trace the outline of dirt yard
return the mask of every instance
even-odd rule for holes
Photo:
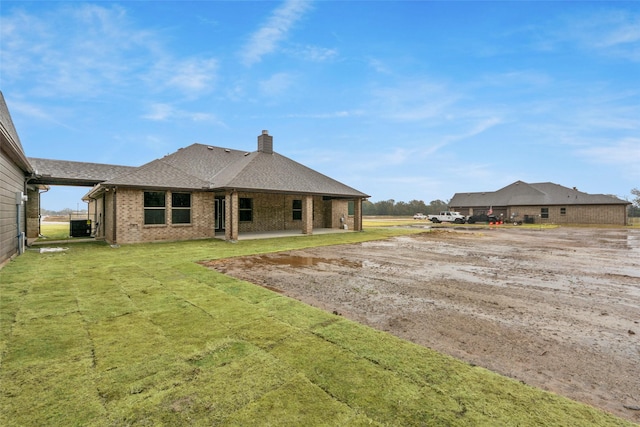
[[[579,228],[529,229],[515,227],[477,230],[435,230],[421,234],[359,244],[326,247],[211,262],[210,266],[222,272],[263,286],[318,307],[527,383],[595,406],[640,424],[640,230]]]

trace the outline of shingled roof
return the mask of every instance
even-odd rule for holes
[[[26,156],[19,137],[14,125],[3,95],[0,90],[0,135],[2,142],[2,150],[25,172],[31,173],[33,169]]]
[[[627,204],[631,203],[613,196],[601,194],[590,194],[549,182],[531,184],[521,181],[517,181],[507,186],[494,192],[455,193],[449,204],[453,207],[475,207],[500,206],[580,205]]]
[[[55,185],[86,186],[93,186],[134,169],[134,167],[84,162],[80,162],[37,158],[28,158],[36,173],[36,179],[29,181],[36,184]]]
[[[200,189],[217,190],[257,191],[310,194],[340,197],[358,197],[365,198],[369,196],[275,152],[253,151],[249,152],[198,144],[193,144],[174,153],[109,179],[102,183],[103,187],[117,186],[147,188],[162,188],[196,190]]]

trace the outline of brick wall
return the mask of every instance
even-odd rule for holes
[[[27,226],[27,234],[26,232],[28,238],[38,238],[40,233],[40,196],[39,191],[36,187],[36,189],[28,189],[27,193],[28,201],[24,205],[26,210]]]
[[[171,192],[166,191],[166,207],[165,224],[159,225],[144,225],[144,191],[131,189],[118,189],[116,194],[117,224],[117,243],[151,242],[156,241],[189,240],[214,237],[214,194],[209,192],[191,192],[191,224],[171,224]]]
[[[96,238],[105,238],[105,200],[106,196],[104,194],[103,196],[89,202],[88,209],[89,218],[92,220],[93,233]]]
[[[597,224],[626,225],[627,221],[626,206],[622,205],[568,205],[564,206],[519,206],[509,207],[508,216],[515,212],[519,214],[517,219],[523,220],[525,215],[535,218],[535,223],[564,224]],[[541,218],[541,208],[548,208],[548,219]],[[564,207],[564,213],[561,212]]]
[[[332,223],[331,228],[341,228],[345,224],[347,225],[348,229],[353,230],[354,228],[354,220],[353,216],[350,216],[348,208],[349,202],[348,200],[338,199],[332,199],[331,202],[331,221]],[[341,221],[342,218],[345,221]]]
[[[115,233],[115,219],[114,212],[115,208],[114,203],[115,195],[113,191],[111,191],[104,194],[104,201],[105,205],[104,218],[105,216],[104,225],[104,236],[106,241],[110,243],[115,243],[116,236]]]
[[[104,231],[100,231],[109,243],[127,243],[180,240],[189,240],[215,237],[214,198],[216,194],[209,192],[191,192],[191,224],[171,224],[171,192],[166,191],[166,222],[161,225],[144,225],[144,191],[134,189],[118,188],[114,196],[113,191],[106,192],[104,198]],[[304,195],[239,192],[238,198],[252,198],[253,217],[251,221],[239,221],[237,225],[238,233],[280,230],[303,230],[303,220],[293,219],[293,200],[305,200]],[[323,200],[321,196],[313,196],[312,200],[313,212],[313,228],[339,228],[346,223],[349,229],[354,229],[354,217],[348,215],[348,200]],[[229,204],[226,208],[227,216],[225,238],[233,239],[233,224],[229,224],[231,208]],[[99,215],[102,209],[98,200],[94,215]],[[117,230],[114,230],[114,202],[116,211]],[[228,204],[232,198],[226,197]],[[344,222],[339,221],[344,216]]]
[[[293,200],[305,200],[303,195],[257,193],[248,193],[239,193],[239,198],[251,198],[253,201],[253,220],[250,222],[239,222],[239,232],[254,232],[278,230],[302,230],[303,226],[303,220],[293,220]],[[313,199],[313,228],[321,228],[330,227],[330,225],[326,225],[324,212],[325,204],[320,196],[315,196]]]

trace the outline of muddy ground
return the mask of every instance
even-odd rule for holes
[[[224,260],[210,263],[211,267],[230,275],[264,286],[310,304],[527,383],[598,407],[640,424],[640,230],[578,228],[530,229],[514,228],[435,230],[421,234],[359,244],[325,247]]]

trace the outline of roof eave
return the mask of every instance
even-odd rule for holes
[[[298,191],[294,190],[277,190],[258,188],[236,187],[224,186],[222,187],[212,187],[210,191],[222,192],[231,191],[257,193],[285,194],[296,195],[301,195],[323,196],[345,198],[353,199],[354,198],[359,198],[366,199],[372,197],[363,193],[357,193],[349,194],[343,193],[321,192]]]
[[[11,160],[27,174],[33,174],[34,172],[33,166],[31,165],[26,156],[20,148],[6,132],[2,129],[2,142],[3,150]],[[4,148],[6,146],[10,148],[8,150]]]

